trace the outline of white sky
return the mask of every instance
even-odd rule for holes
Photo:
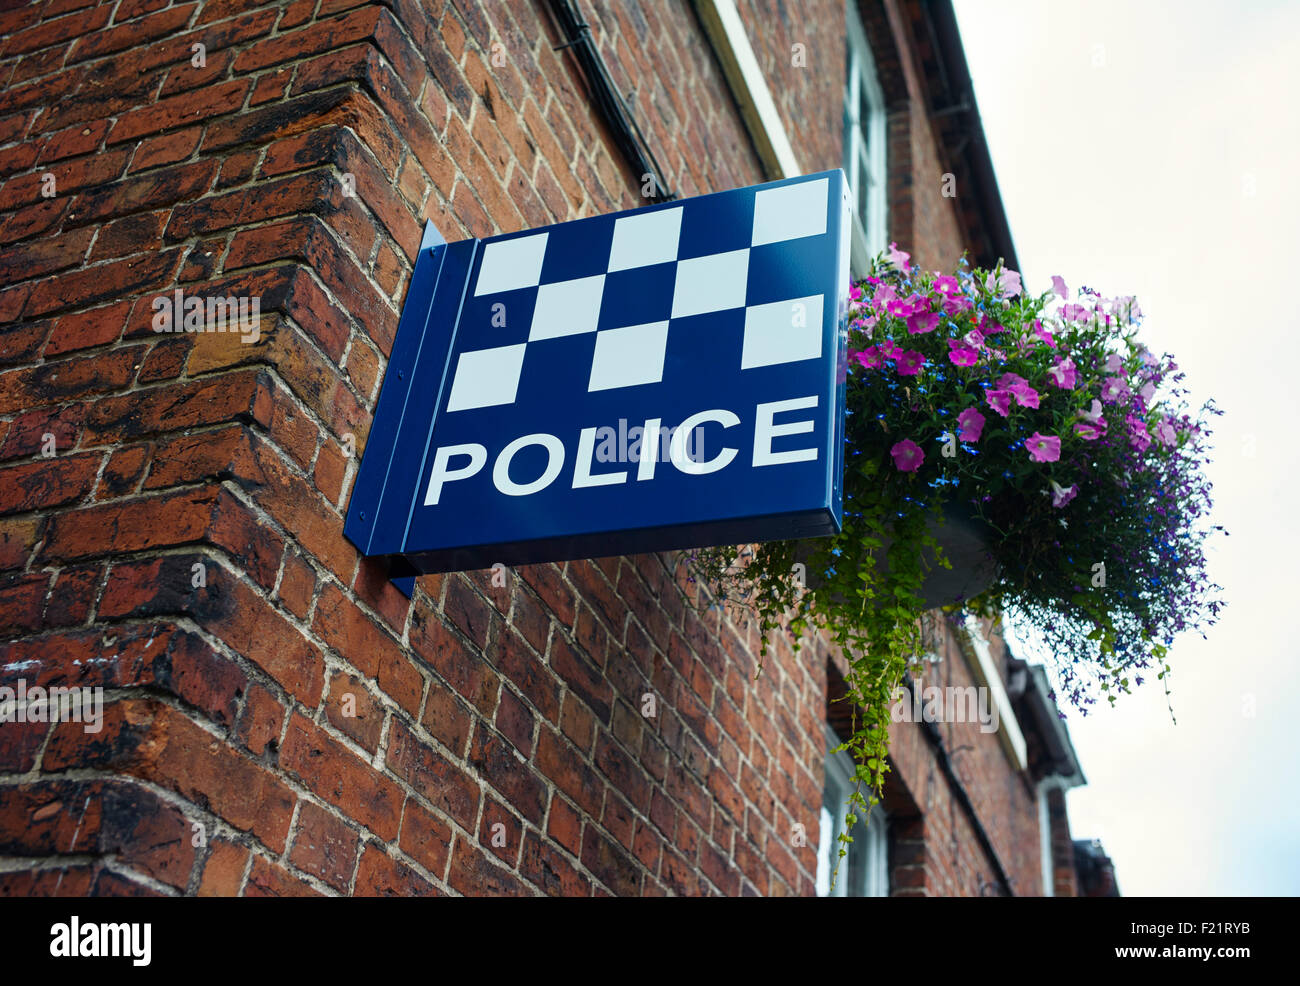
[[[1089,785],[1069,795],[1074,837],[1100,837],[1115,863],[1124,895],[1300,895],[1300,724],[1290,703],[1300,694],[1294,615],[1300,600],[1295,394],[1300,348],[1294,339],[1300,270],[1300,2],[1123,2],[1119,0],[955,0],[985,129],[1023,272],[1031,292],[1047,290],[1053,273],[1110,294],[1137,294],[1146,315],[1143,334],[1153,350],[1174,352],[1198,401],[1212,396],[1226,412],[1218,421],[1214,467],[1216,518],[1231,534],[1215,541],[1211,572],[1229,605],[1207,640],[1185,636],[1172,648],[1174,726],[1160,684],[1152,681],[1116,707],[1068,721]]]

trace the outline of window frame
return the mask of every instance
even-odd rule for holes
[[[888,819],[881,805],[873,808],[869,825],[859,818],[848,854],[840,861],[837,856],[848,796],[854,785],[853,760],[846,751],[831,752],[842,742],[829,726],[824,725],[827,748],[822,807],[823,821],[818,845],[816,891],[818,896],[843,897],[889,897],[888,840]],[[839,870],[833,885],[823,892],[838,861]],[[825,826],[825,815],[831,820],[828,832]]]
[[[868,260],[887,247],[888,229],[888,180],[886,106],[873,55],[854,0],[846,0],[846,73],[842,115],[844,136],[843,164],[853,201],[853,267],[856,273],[864,271]],[[869,183],[866,193],[867,220],[863,222],[860,206],[863,197],[860,185],[864,169]],[[860,109],[865,101],[868,117],[864,127]]]

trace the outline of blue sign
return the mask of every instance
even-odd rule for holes
[[[347,516],[344,534],[366,555],[389,556],[394,576],[832,534],[840,527],[849,250],[848,196],[843,172],[833,171],[485,239],[442,244],[430,225],[420,250]]]

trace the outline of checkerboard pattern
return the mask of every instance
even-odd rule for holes
[[[594,335],[587,390],[593,392],[663,383],[670,332],[689,331],[692,317],[743,308],[740,371],[818,358],[822,355],[823,305],[836,303],[823,293],[793,294],[759,303],[754,300],[782,290],[780,257],[768,248],[761,271],[750,261],[756,250],[806,238],[827,236],[828,180],[821,179],[729,193],[751,197],[738,211],[735,199],[722,211],[713,195],[669,207],[585,220],[584,243],[597,244],[604,272],[552,279],[547,270],[563,272],[573,245],[557,238],[558,226],[539,233],[487,241],[469,301],[478,304],[508,297],[515,311],[522,296],[533,303],[526,339],[508,344],[460,350],[447,403],[447,412],[514,404],[525,369],[545,362],[526,358],[554,338]],[[617,313],[601,315],[607,289],[622,293]],[[737,213],[753,219],[748,229],[734,229]],[[636,322],[635,312],[667,316]],[[694,256],[702,242],[713,251]]]

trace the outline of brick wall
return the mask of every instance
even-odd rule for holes
[[[736,5],[796,157],[805,174],[842,167],[844,158],[842,125],[845,78],[845,28],[843,0],[806,0],[794,5],[779,0],[741,0]]]
[[[409,602],[342,538],[342,521],[425,218],[449,239],[492,234],[638,205],[640,181],[617,156],[541,4],[298,0],[284,3],[51,0],[0,13],[0,633],[0,686],[103,686],[108,704],[100,733],[73,723],[0,725],[0,894],[809,894],[813,891],[830,650],[816,641],[795,656],[779,643],[758,676],[754,630],[693,605],[695,590],[663,555],[618,558],[424,578]],[[760,167],[695,14],[684,4],[592,5],[598,44],[680,195],[759,182]],[[899,759],[922,845],[924,878],[898,890],[978,892],[987,867],[939,788],[920,781],[932,754],[901,736]],[[840,81],[807,83],[836,32],[825,31],[800,75],[780,75],[780,104],[806,166],[835,166]],[[154,333],[152,300],[180,288],[190,297],[259,297],[261,335]],[[980,735],[966,760],[990,818],[1022,810],[1014,784]],[[772,74],[800,24],[772,31],[762,57]],[[799,113],[832,91],[835,111]],[[1017,829],[998,848],[1017,861]],[[957,245],[941,239],[923,248],[947,256]]]
[[[938,752],[919,726],[902,722],[891,729],[891,760],[894,769],[885,801],[900,840],[893,858],[892,883],[895,895],[982,896],[1003,894],[1000,877],[979,841],[971,816],[960,803],[956,789],[937,766]],[[971,803],[1015,895],[1039,895],[1042,889],[1038,810],[1035,789],[1022,775],[1012,770],[998,734],[982,731],[979,722],[936,722],[943,750]],[[917,686],[966,689],[979,684],[952,629],[937,635],[936,661],[929,661],[914,675]],[[989,641],[996,660],[1003,644],[994,634]]]

